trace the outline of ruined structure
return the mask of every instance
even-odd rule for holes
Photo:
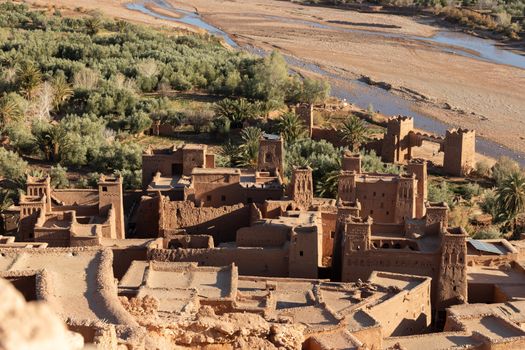
[[[387,130],[381,144],[381,153],[382,160],[386,162],[401,163],[409,161],[412,157],[412,148],[420,146],[426,141],[436,143],[440,145],[440,149],[444,154],[443,168],[445,173],[457,176],[463,176],[469,173],[475,167],[475,132],[471,130],[459,129],[447,130],[445,137],[440,137],[432,135],[419,133],[414,131],[414,123],[413,118],[399,116],[388,119]]]
[[[474,167],[476,162],[475,139],[475,130],[457,129],[447,130],[445,136],[437,136],[432,134],[417,132],[414,127],[414,121],[412,117],[402,116],[390,117],[386,124],[386,131],[383,138],[374,139],[363,146],[367,150],[373,150],[385,162],[407,164],[414,158],[413,153],[414,148],[421,147],[425,141],[439,145],[439,152],[443,152],[443,173],[454,176],[466,176]],[[310,124],[306,123],[311,137],[316,140],[325,140],[337,146],[345,146],[340,131],[334,128],[330,129],[315,127]],[[306,122],[309,109],[305,107],[298,107],[295,112]]]
[[[49,176],[43,178],[27,177],[27,195],[22,195],[19,202],[20,222],[18,235],[20,240],[27,241],[45,242],[52,246],[65,246],[90,244],[95,246],[101,238],[125,239],[125,226],[123,210],[123,202],[122,181],[120,177],[111,177],[101,176],[97,190],[87,189],[52,189]]]

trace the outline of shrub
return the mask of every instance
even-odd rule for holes
[[[520,168],[517,162],[505,156],[500,157],[492,168],[492,174],[494,179],[498,185],[502,183],[505,179],[509,177],[509,175],[515,172],[519,172]]]
[[[13,152],[9,151],[4,148],[0,147],[0,176],[9,180],[18,181],[24,178],[27,171],[27,162],[22,159],[19,155]]]
[[[49,174],[51,178],[51,185],[55,188],[65,188],[69,187],[69,181],[67,175],[67,168],[63,167],[59,164],[56,166],[51,167]]]
[[[475,167],[477,175],[483,177],[490,177],[491,175],[491,168],[487,161],[483,160],[477,162]]]
[[[473,236],[474,239],[495,239],[500,238],[502,234],[500,231],[498,227],[492,225],[487,227],[483,228],[476,232]]]
[[[430,182],[428,185],[428,197],[429,201],[434,202],[446,202],[451,208],[454,205],[453,201],[454,195],[447,182],[446,181],[442,181],[438,183],[434,182]]]

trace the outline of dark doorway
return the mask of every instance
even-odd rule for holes
[[[183,171],[183,166],[182,164],[174,163],[171,166],[171,175],[173,176],[178,175],[182,175]]]

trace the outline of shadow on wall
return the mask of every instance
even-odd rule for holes
[[[180,228],[185,229],[188,234],[192,234],[211,235],[213,238],[216,244],[235,241],[237,230],[250,225],[250,206],[245,206],[240,208],[211,219],[203,221],[197,224]],[[207,208],[198,208],[204,210]]]

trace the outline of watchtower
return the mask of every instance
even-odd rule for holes
[[[305,128],[307,129],[308,137],[312,137],[313,121],[313,105],[308,103],[301,103],[295,107],[295,112],[296,114],[304,124]]]
[[[425,202],[426,204],[428,194],[427,187],[427,163],[425,160],[421,160],[411,160],[407,165],[407,171],[409,175],[414,175],[417,181],[416,202],[416,207],[415,212],[416,218],[421,218],[425,215],[426,211]]]
[[[46,211],[51,211],[51,189],[50,176],[48,175],[42,178],[33,177],[28,175],[27,178],[27,196],[32,197],[39,198],[45,195],[46,199],[45,198]]]
[[[98,182],[99,196],[99,215],[107,216],[112,208],[113,215],[115,219],[115,232],[111,233],[112,238],[121,239],[125,239],[125,224],[123,210],[123,202],[122,179],[120,176],[116,177],[107,177],[102,175]]]
[[[365,251],[370,249],[371,243],[371,227],[373,223],[373,219],[369,216],[364,219],[357,217],[350,216],[344,221],[345,245],[344,250],[346,254],[352,251]]]
[[[466,265],[467,251],[466,242],[468,235],[461,227],[442,230],[441,241],[441,251],[440,270],[438,286],[437,304],[437,308],[442,310],[454,304],[466,303],[468,295],[467,280],[467,269]]]
[[[339,176],[338,187],[338,200],[345,202],[356,202],[356,179],[357,175],[355,171],[341,171]]]
[[[475,166],[475,130],[459,129],[454,129],[452,130],[447,130],[443,146],[444,152],[444,156],[443,169],[447,174],[455,176],[464,176],[470,172]]]
[[[415,175],[411,174],[412,175],[401,175],[398,180],[398,185],[396,201],[395,214],[395,222],[402,222],[406,219],[410,219],[415,217],[416,207],[415,199],[416,197],[415,193],[416,189],[416,180]]]
[[[313,198],[313,186],[312,169],[309,167],[304,167],[300,168],[293,169],[292,182],[292,198],[295,202],[298,208],[304,210],[308,210],[312,204]]]
[[[276,135],[267,134],[263,134],[260,140],[258,158],[257,171],[265,171],[270,172],[270,175],[275,176],[282,176],[284,172],[284,145],[283,140],[280,136]]]
[[[411,156],[410,147],[410,139],[409,134],[414,128],[414,121],[412,117],[402,116],[389,118],[387,125],[387,131],[384,137],[382,148],[381,157],[384,162],[397,163],[401,163],[409,160]]]

